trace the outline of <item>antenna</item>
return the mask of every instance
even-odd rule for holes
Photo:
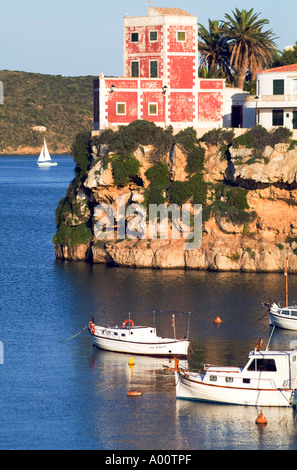
[[[149,8],[150,7],[152,6],[152,0],[146,0],[146,2]]]

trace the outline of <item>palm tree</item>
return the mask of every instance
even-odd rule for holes
[[[206,67],[209,75],[212,76],[216,76],[231,77],[230,60],[230,53],[228,45],[228,39],[221,34],[221,24],[216,20],[212,20],[208,19],[209,27],[209,31],[202,25],[198,23],[199,29],[198,47],[201,55],[200,68]]]
[[[239,88],[242,88],[248,68],[253,77],[258,70],[272,62],[276,48],[275,41],[276,37],[271,30],[265,31],[262,30],[263,26],[270,22],[266,19],[258,19],[260,14],[253,13],[253,8],[248,11],[244,10],[240,11],[236,8],[232,18],[229,14],[224,14],[227,21],[223,22],[221,30],[224,37],[228,40],[231,54],[230,63],[234,68],[237,75]]]

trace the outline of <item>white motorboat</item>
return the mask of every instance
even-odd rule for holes
[[[42,148],[37,162],[38,166],[42,167],[46,167],[57,166],[57,162],[51,160],[51,159],[47,146],[45,138],[44,139],[44,144]]]
[[[175,356],[181,358],[187,357],[188,349],[190,342],[186,339],[168,338],[157,336],[156,328],[144,326],[135,326],[133,321],[129,318],[123,322],[121,326],[110,327],[96,326],[93,320],[89,324],[89,331],[93,338],[93,344],[101,349],[117,352],[162,357],[171,357]]]
[[[291,330],[297,330],[297,305],[291,306],[281,307],[275,303],[272,303],[269,307],[269,324],[281,328]]]
[[[193,400],[217,403],[238,405],[269,406],[285,407],[295,405],[297,401],[296,381],[297,363],[297,349],[290,351],[260,351],[258,346],[254,351],[250,352],[247,363],[244,367],[205,366],[205,373],[192,372],[182,367],[177,362],[175,367],[176,383],[176,395],[177,399]]]
[[[268,307],[269,315],[269,324],[276,327],[291,330],[297,330],[297,306],[295,305],[289,306],[288,295],[288,260],[286,260],[285,278],[286,280],[286,304],[283,308],[281,305],[274,302],[265,302],[262,304]]]

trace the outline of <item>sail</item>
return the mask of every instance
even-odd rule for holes
[[[42,147],[38,160],[38,162],[42,162],[45,161],[43,147]]]
[[[47,146],[46,141],[44,138],[44,161],[51,161],[51,159]]]

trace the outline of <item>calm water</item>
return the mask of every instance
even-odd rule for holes
[[[297,449],[297,424],[291,409],[284,423],[278,424],[288,410],[267,408],[263,411],[269,425],[260,430],[254,422],[260,412],[257,408],[213,405],[176,401],[173,375],[161,367],[169,361],[134,357],[135,365],[131,371],[128,365],[129,356],[99,351],[94,347],[86,330],[74,339],[65,341],[82,330],[92,315],[99,321],[121,323],[130,311],[133,319],[140,323],[148,323],[154,310],[163,311],[156,319],[161,335],[173,335],[169,311],[190,311],[192,350],[189,360],[191,368],[200,369],[203,363],[243,366],[249,351],[256,346],[261,335],[266,343],[270,333],[267,316],[259,320],[265,311],[260,302],[270,299],[282,300],[284,296],[284,277],[280,274],[251,274],[137,270],[55,261],[52,238],[55,232],[55,210],[73,176],[74,161],[68,156],[57,156],[58,168],[38,169],[35,157],[0,157],[0,258],[1,268],[0,339],[4,347],[4,363],[0,365],[0,449],[83,449],[122,450]],[[270,347],[286,348],[296,335],[292,332],[278,330]],[[177,332],[184,336],[187,326],[183,315],[177,318]],[[289,276],[291,300],[297,292],[297,276]],[[130,388],[140,389],[144,394],[137,398],[126,397]],[[212,322],[218,314],[224,322],[219,327]]]

